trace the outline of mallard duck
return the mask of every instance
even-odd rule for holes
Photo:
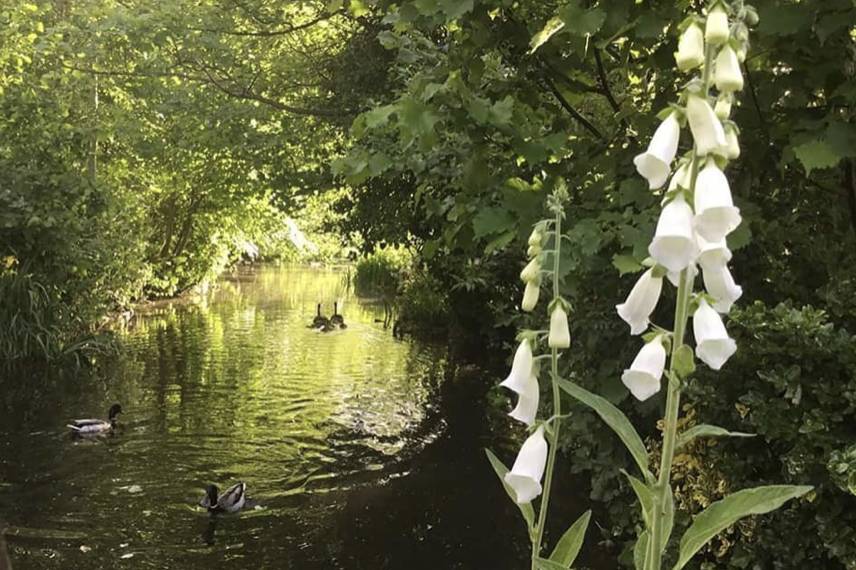
[[[310,328],[319,329],[330,325],[330,320],[321,314],[321,306],[320,302],[317,306],[317,313],[310,326]]]
[[[206,494],[200,502],[200,505],[208,510],[211,514],[220,512],[233,513],[239,511],[244,507],[246,500],[246,484],[243,482],[239,482],[226,490],[222,495],[218,495],[219,491],[217,485],[211,484],[206,487]]]
[[[338,314],[337,302],[334,302],[334,311],[333,315],[329,319],[330,323],[333,327],[337,327],[341,329],[347,328],[342,315]]]
[[[108,412],[108,420],[98,419],[76,419],[66,426],[71,429],[74,435],[92,435],[101,434],[113,431],[116,427],[118,414],[122,413],[122,408],[120,404],[116,403],[111,406]]]

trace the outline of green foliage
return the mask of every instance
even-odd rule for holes
[[[377,297],[391,302],[402,289],[413,262],[412,252],[402,247],[383,247],[358,260],[355,268],[354,283],[355,290],[358,295],[368,297]]]
[[[568,529],[559,540],[550,556],[550,561],[554,562],[565,568],[571,568],[579,553],[582,546],[591,516],[591,511],[589,510],[579,517]]]

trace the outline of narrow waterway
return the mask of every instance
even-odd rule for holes
[[[222,278],[213,292],[201,299],[160,304],[140,313],[123,336],[124,352],[95,366],[95,371],[18,372],[0,383],[0,525],[4,525],[14,568],[104,568],[487,569],[524,567],[528,556],[525,528],[486,463],[481,448],[496,444],[485,410],[485,388],[496,381],[475,368],[449,363],[445,348],[394,338],[379,322],[383,307],[357,298],[347,291],[345,272],[264,266],[244,269]],[[222,487],[244,479],[257,505],[239,514],[212,518],[196,506],[208,482]],[[111,403],[122,403],[121,429],[114,435],[89,441],[73,441],[63,426],[70,417],[105,416]],[[322,334],[307,327],[320,301],[329,315],[336,299],[349,328]]]

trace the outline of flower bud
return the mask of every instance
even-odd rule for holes
[[[662,277],[653,277],[653,268],[644,272],[635,284],[625,302],[616,306],[619,316],[631,326],[631,334],[638,335],[645,331],[648,325],[650,315],[656,307],[662,288]]]
[[[736,51],[737,58],[740,63],[744,63],[746,58],[747,52],[747,48],[744,43],[744,45],[739,45]]]
[[[551,313],[550,326],[548,338],[548,345],[552,348],[568,348],[570,345],[570,338],[568,318],[564,308],[558,303]]]
[[[722,366],[736,351],[736,342],[729,337],[720,316],[705,300],[701,300],[698,307],[693,316],[693,329],[696,342],[696,355],[712,369],[719,370]]]
[[[707,164],[698,175],[696,182],[694,206],[695,212],[694,224],[697,232],[706,240],[714,242],[720,241],[729,233],[738,227],[742,220],[739,208],[734,206],[729,185],[725,176],[713,160],[709,160]]]
[[[719,96],[715,105],[714,111],[717,117],[722,121],[728,119],[731,113],[732,101],[732,95],[724,93]]]
[[[533,230],[528,239],[528,246],[541,246],[543,239],[543,235],[538,229]]]
[[[697,156],[703,156],[714,152],[726,144],[724,128],[705,98],[696,94],[690,94],[687,100],[687,118],[695,143]]]
[[[504,480],[513,490],[518,504],[529,503],[542,493],[541,481],[545,470],[548,452],[548,446],[543,433],[545,429],[541,426],[525,440],[513,465],[511,470],[505,475]]]
[[[539,245],[530,245],[527,249],[527,257],[531,259],[539,255],[542,251],[542,247]]]
[[[734,127],[729,125],[730,126],[725,127],[726,139],[726,146],[724,152],[727,159],[732,160],[739,158],[740,154],[740,149],[738,136]]]
[[[681,71],[688,71],[701,65],[705,61],[704,50],[704,39],[702,29],[694,23],[689,25],[680,37],[678,45],[678,51],[674,53],[675,60],[678,67]]]
[[[737,55],[730,45],[725,45],[720,51],[716,59],[714,75],[714,80],[716,87],[719,91],[724,93],[728,92],[739,91],[743,89],[744,82]]]
[[[693,229],[693,212],[680,193],[663,208],[658,221],[654,237],[648,249],[651,256],[661,265],[665,267],[670,271],[681,271],[693,261],[698,252]]]
[[[525,283],[528,283],[532,281],[538,280],[540,277],[541,266],[537,258],[531,260],[524,268],[521,272],[520,275],[521,280]]]
[[[523,299],[521,305],[521,309],[526,312],[531,312],[537,304],[540,294],[540,286],[541,284],[540,279],[527,282],[524,291]]]
[[[646,151],[634,157],[634,163],[639,173],[648,180],[650,189],[660,188],[668,178],[671,168],[671,164],[675,156],[679,142],[680,132],[680,126],[676,113],[673,112],[659,125],[652,138]]]
[[[510,374],[500,385],[508,388],[518,393],[523,392],[526,385],[532,372],[534,363],[534,358],[531,345],[528,340],[522,340],[518,346],[513,359]]]
[[[712,45],[720,45],[726,42],[729,37],[729,26],[727,13],[721,4],[717,4],[710,11],[707,18],[704,37],[707,42]]]
[[[666,351],[662,344],[662,335],[658,335],[641,349],[633,361],[629,369],[624,370],[621,378],[623,383],[637,400],[644,401],[658,392],[661,387],[661,378],[664,370],[666,358]]]

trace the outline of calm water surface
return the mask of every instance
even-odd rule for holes
[[[205,299],[163,304],[142,312],[124,335],[125,354],[98,367],[98,372],[17,372],[0,383],[0,525],[5,524],[14,568],[288,568],[311,569],[513,568],[527,558],[524,529],[486,464],[481,449],[492,442],[484,415],[485,373],[453,367],[442,348],[396,339],[375,320],[382,317],[382,307],[355,298],[346,290],[344,272],[257,266],[226,276]],[[257,506],[240,514],[213,518],[195,506],[207,482],[225,486],[244,479]],[[104,416],[113,401],[123,404],[122,429],[114,436],[91,441],[72,441],[63,426],[70,417]],[[326,335],[307,328],[317,302],[324,302],[327,314],[337,298],[349,327]]]

